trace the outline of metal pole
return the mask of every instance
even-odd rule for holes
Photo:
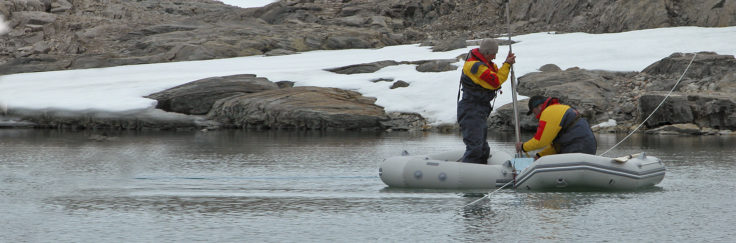
[[[520,137],[520,133],[519,116],[517,104],[517,95],[516,88],[517,84],[515,80],[515,77],[513,65],[511,65],[510,71],[511,79],[512,97],[514,116],[515,133],[516,137],[516,141],[515,145],[521,141]],[[509,7],[509,0],[505,0],[505,5],[506,19],[508,31],[509,49],[509,53],[513,52],[512,51],[511,32],[510,22]],[[521,152],[517,152],[515,157],[520,157],[522,156]]]

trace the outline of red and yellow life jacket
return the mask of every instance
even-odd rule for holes
[[[511,65],[505,62],[500,69],[493,63],[483,57],[478,48],[475,48],[469,53],[464,65],[461,77],[461,81],[464,87],[472,89],[481,89],[496,90],[500,88],[503,83],[507,80],[510,70]]]

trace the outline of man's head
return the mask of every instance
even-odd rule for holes
[[[528,106],[529,112],[528,110],[527,115],[529,115],[533,113],[537,116],[541,112],[542,106],[544,103],[548,98],[549,97],[539,96],[538,95],[530,98],[528,102]]]
[[[486,38],[481,41],[479,50],[481,54],[485,56],[488,60],[489,61],[495,58],[495,56],[498,50],[498,44],[495,39],[491,38]]]

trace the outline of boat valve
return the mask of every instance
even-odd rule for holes
[[[556,187],[561,188],[566,187],[568,185],[565,179],[563,178],[558,178],[556,181]]]

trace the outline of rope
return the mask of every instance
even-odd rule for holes
[[[693,57],[690,61],[683,73],[669,92],[662,100],[659,104],[649,116],[631,132],[623,139],[613,146],[606,151],[600,154],[599,156],[603,156],[604,155],[610,151],[615,148],[637,131],[648,119],[650,119],[663,104],[668,97],[670,96],[682,79],[687,72],[697,55],[697,53],[694,53]]]
[[[490,198],[492,195],[515,181],[512,181],[514,180],[510,181],[504,185],[493,191],[488,191],[490,192],[479,199],[478,199],[470,203],[463,206],[463,208],[473,205],[482,200],[486,198]]]

